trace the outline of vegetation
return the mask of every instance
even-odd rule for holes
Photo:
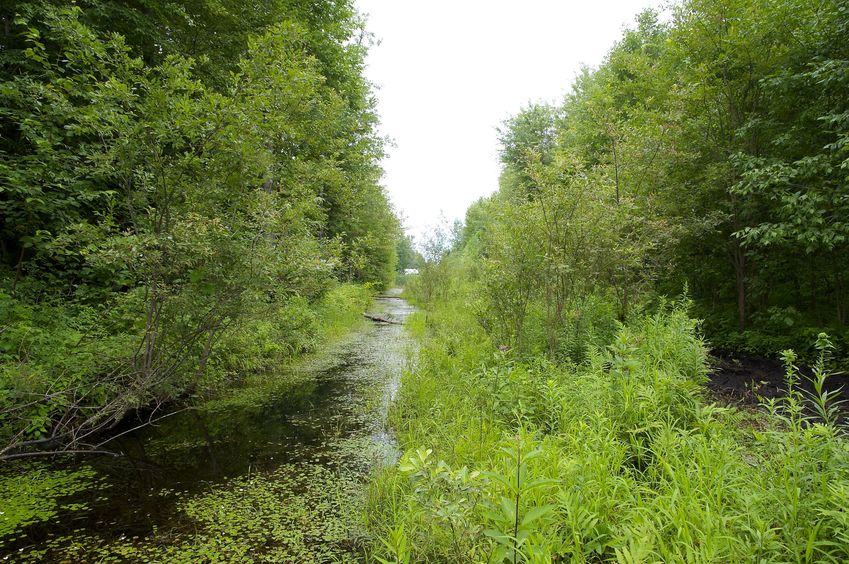
[[[501,128],[503,173],[498,193],[475,204],[468,212],[461,245],[474,247],[485,262],[487,310],[500,310],[490,322],[500,326],[500,338],[524,351],[528,329],[546,331],[549,358],[563,358],[561,328],[576,325],[563,319],[580,311],[579,301],[607,293],[621,320],[653,295],[677,295],[686,286],[713,346],[769,355],[792,345],[809,362],[817,355],[812,345],[820,331],[828,331],[841,357],[847,357],[846,274],[849,270],[847,177],[849,126],[846,35],[849,30],[849,4],[840,0],[816,1],[687,0],[674,6],[668,19],[648,11],[622,37],[599,68],[582,72],[563,104],[528,106]]]
[[[0,538],[20,560],[185,561],[354,561],[361,554],[377,562],[849,562],[849,452],[845,428],[846,407],[831,384],[837,368],[849,365],[849,0],[681,0],[663,14],[645,11],[596,69],[585,69],[561,103],[531,105],[504,123],[500,132],[502,171],[498,192],[471,205],[463,223],[444,225],[420,243],[405,235],[379,183],[382,148],[370,85],[362,74],[369,38],[351,0],[268,1],[29,0],[0,8],[0,499]],[[41,523],[82,520],[117,490],[96,465],[104,459],[43,459],[53,453],[103,453],[122,435],[189,404],[161,426],[162,436],[131,435],[144,463],[193,474],[182,487],[143,484],[141,495],[163,508],[130,536],[92,527],[45,532],[43,543],[29,542]],[[417,365],[396,384],[401,338],[386,348],[376,335],[401,329],[387,322],[319,377],[287,378],[274,368],[351,330],[376,291],[398,280],[421,310],[406,323],[420,345]],[[784,395],[744,407],[719,404],[705,389],[710,347],[784,359]],[[396,465],[381,426],[387,408],[402,455]]]
[[[644,12],[597,69],[586,69],[561,105],[531,105],[506,122],[500,131],[503,169],[499,191],[471,206],[461,229],[438,231],[424,250],[422,273],[407,284],[407,295],[426,309],[409,324],[422,343],[417,369],[405,375],[391,419],[404,453],[398,466],[381,472],[372,482],[367,516],[376,540],[373,557],[380,562],[847,562],[849,459],[841,405],[829,381],[836,367],[849,361],[845,312],[847,263],[849,59],[849,3],[838,1],[686,0],[672,7],[670,19]],[[705,389],[709,346],[772,356],[784,349],[785,396],[762,401],[761,410],[718,405]],[[812,367],[811,385],[804,386],[798,363]]]
[[[409,324],[423,344],[415,371],[406,373],[390,418],[404,452],[399,465],[381,472],[373,479],[367,509],[368,525],[378,539],[372,556],[380,562],[540,562],[565,561],[670,562],[844,562],[847,558],[849,459],[845,431],[836,424],[838,404],[826,391],[807,396],[798,387],[801,377],[792,351],[785,352],[787,396],[764,403],[762,412],[717,406],[702,385],[707,371],[707,350],[685,302],[666,304],[653,313],[634,314],[625,325],[616,320],[617,311],[604,302],[585,303],[579,362],[550,362],[546,353],[547,334],[536,333],[538,354],[528,356],[498,343],[499,329],[487,330],[467,305],[487,282],[469,280],[470,264],[455,256],[442,266],[451,270],[450,286]],[[817,382],[826,381],[831,344],[823,334],[818,341]]]
[[[175,4],[112,0],[71,3],[38,0],[11,4],[1,9],[5,30],[0,43],[0,347],[0,460],[60,450],[99,450],[110,429],[129,411],[142,408],[155,413],[160,405],[190,398],[233,383],[284,358],[316,346],[324,316],[363,304],[362,294],[339,282],[380,288],[393,280],[399,224],[378,182],[383,141],[376,134],[371,88],[361,73],[368,39],[350,1],[334,0],[318,4],[284,0],[247,5],[239,2],[200,1]]]
[[[396,269],[397,275],[402,275],[406,269],[418,269],[422,259],[420,253],[415,249],[414,240],[412,236],[405,234],[398,239],[396,250],[397,258]]]

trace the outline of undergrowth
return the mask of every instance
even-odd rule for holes
[[[684,307],[672,306],[621,325],[607,348],[590,348],[581,364],[554,365],[541,358],[517,359],[510,350],[498,349],[463,306],[443,302],[409,320],[410,328],[422,341],[418,367],[405,375],[391,418],[404,453],[398,465],[377,475],[371,485],[367,519],[375,540],[371,557],[381,562],[775,562],[849,561],[849,451],[845,437],[834,422],[832,398],[821,396],[820,418],[808,420],[800,391],[773,402],[759,415],[711,404],[701,386],[706,374],[706,348]],[[789,386],[799,379],[791,352],[785,354]],[[830,345],[821,336],[818,350],[824,362]],[[818,378],[829,375],[823,361]]]

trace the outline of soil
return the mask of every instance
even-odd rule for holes
[[[755,357],[736,352],[715,349],[712,353],[712,368],[708,375],[709,380],[707,386],[718,398],[746,405],[758,405],[762,398],[766,399],[782,397],[786,394],[785,370],[783,362],[771,359]],[[834,392],[836,400],[849,399],[849,374],[832,374],[826,380],[825,389],[830,392]],[[798,383],[801,389],[812,393],[814,389],[810,379],[813,373],[809,368],[800,367],[801,377]],[[842,411],[849,416],[849,401],[843,407]]]

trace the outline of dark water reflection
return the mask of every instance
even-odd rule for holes
[[[27,528],[25,537],[0,550],[0,555],[22,556],[45,543],[66,537],[91,537],[101,547],[116,539],[146,536],[156,530],[178,531],[194,526],[179,509],[176,499],[223,487],[234,478],[266,473],[270,475],[283,465],[319,465],[331,469],[343,466],[362,474],[377,460],[394,460],[396,446],[384,427],[388,405],[409,355],[410,340],[401,325],[370,323],[365,327],[300,369],[296,378],[286,374],[268,384],[238,390],[199,409],[182,411],[122,437],[109,446],[125,456],[87,459],[105,482],[105,488],[93,488],[63,502],[87,504],[87,511],[60,512],[56,519]],[[412,311],[412,307],[395,296],[376,299],[371,311],[401,321]],[[352,439],[367,442],[377,455],[366,461],[345,451],[344,443]],[[58,552],[51,549],[48,560],[61,559],[61,541]],[[180,492],[180,496],[163,495],[163,492]]]

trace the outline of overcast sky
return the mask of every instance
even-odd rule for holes
[[[408,0],[356,0],[360,11],[367,15],[367,26],[381,44],[373,46],[368,59],[367,77],[377,85],[382,134],[395,140],[383,165],[386,172],[383,182],[397,211],[403,216],[406,230],[418,238],[428,226],[435,225],[442,212],[449,221],[464,217],[468,204],[496,190],[499,171],[496,127],[531,101],[559,101],[570,87],[582,64],[596,66],[640,10],[658,5],[658,0],[436,0],[412,2]]]

